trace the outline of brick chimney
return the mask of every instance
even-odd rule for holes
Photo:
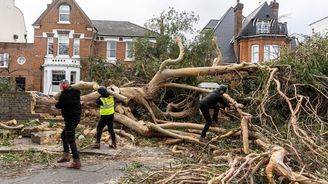
[[[270,4],[271,10],[272,8],[273,18],[277,20],[278,20],[278,17],[279,3],[275,1],[277,0],[273,0]]]
[[[235,20],[234,29],[234,36],[236,37],[238,35],[242,28],[243,15],[242,14],[243,8],[244,6],[241,2],[240,4],[240,0],[237,0],[237,4],[234,8],[234,16]]]

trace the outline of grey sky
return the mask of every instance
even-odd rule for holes
[[[236,0],[76,0],[81,7],[92,20],[121,20],[128,21],[143,26],[146,21],[154,16],[158,16],[163,11],[168,9],[168,7],[174,7],[178,12],[185,11],[189,12],[193,11],[200,16],[200,20],[196,28],[201,29],[205,26],[210,19],[219,19],[226,12],[228,8],[236,5]],[[309,34],[310,32],[309,24],[328,15],[327,10],[328,4],[328,0],[277,0],[280,4],[279,15],[286,15],[288,16],[282,19],[283,22],[288,22],[289,33],[298,33]],[[33,29],[31,25],[41,14],[52,0],[16,0],[16,6],[20,8],[24,14],[28,33],[28,40],[30,43],[33,39]],[[263,0],[240,0],[244,5],[244,9],[243,13],[246,17],[249,14],[262,3],[266,1]]]

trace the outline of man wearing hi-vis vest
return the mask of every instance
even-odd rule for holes
[[[97,127],[96,142],[93,146],[92,148],[96,149],[100,149],[100,143],[101,137],[103,130],[106,125],[108,126],[108,130],[111,136],[112,142],[113,143],[109,146],[112,148],[116,149],[116,139],[113,124],[115,108],[114,105],[114,100],[113,96],[110,95],[107,90],[104,86],[100,86],[97,91],[101,96],[97,99],[96,103],[100,106],[100,119]]]

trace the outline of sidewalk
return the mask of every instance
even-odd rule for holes
[[[92,149],[81,150],[81,158],[84,155],[92,155],[96,162],[94,163],[82,163],[82,168],[78,170],[67,169],[66,167],[69,163],[60,164],[54,163],[50,163],[56,167],[52,168],[48,168],[44,169],[40,168],[27,168],[22,171],[18,171],[19,173],[24,172],[16,177],[4,177],[0,175],[0,184],[63,184],[67,183],[80,184],[89,184],[106,183],[111,184],[118,183],[119,180],[124,174],[123,168],[130,164],[137,162],[149,167],[159,167],[168,166],[173,159],[168,148],[156,147],[139,147],[129,144],[114,150],[115,149],[109,149],[107,145],[102,145],[101,149],[98,150]],[[31,142],[30,139],[22,139],[15,141],[15,146],[10,147],[0,146],[0,150],[3,152],[11,152],[26,151],[30,149],[41,150],[46,150],[52,152],[60,152],[62,146],[58,145],[38,145]],[[97,160],[99,154],[108,159],[105,161]]]

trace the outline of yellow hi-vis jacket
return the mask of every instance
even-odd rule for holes
[[[100,100],[102,101],[103,105],[100,106],[100,115],[109,115],[114,114],[115,109],[114,108],[114,100],[113,96],[108,96],[110,97],[101,97]]]

